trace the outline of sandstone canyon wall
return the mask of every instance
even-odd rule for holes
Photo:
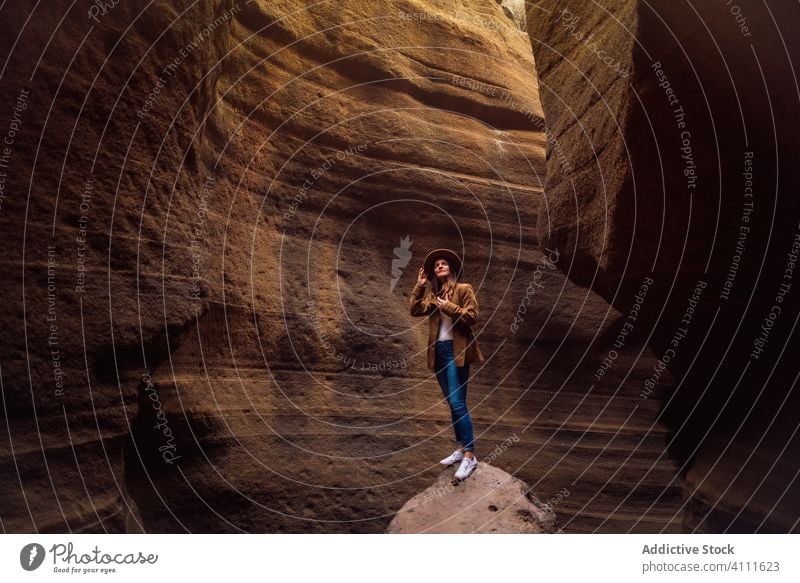
[[[795,68],[800,52],[797,34],[800,12],[796,3],[689,2],[608,0],[593,2],[539,0],[528,3],[527,25],[537,63],[549,142],[545,204],[541,206],[539,237],[574,261],[568,278],[592,289],[623,312],[633,304],[643,278],[653,278],[653,291],[642,309],[641,323],[654,330],[648,344],[675,375],[677,386],[666,400],[661,417],[671,428],[670,449],[679,460],[684,483],[687,529],[712,532],[797,531],[799,515],[797,473],[800,456],[795,329],[799,300],[795,266],[800,232],[796,160],[800,138],[797,111],[800,96]]]
[[[100,13],[89,5],[3,6],[0,132],[13,131],[0,210],[3,244],[2,363],[3,422],[0,461],[6,481],[0,486],[2,527],[11,532],[383,532],[403,505],[438,478],[437,460],[452,446],[449,412],[424,362],[427,324],[408,315],[407,297],[427,249],[445,246],[460,252],[481,306],[479,338],[487,363],[472,370],[469,391],[481,460],[523,480],[542,502],[552,505],[564,532],[679,532],[688,526],[683,450],[667,447],[671,436],[659,410],[673,381],[669,369],[645,399],[641,397],[662,346],[639,322],[609,365],[630,307],[609,294],[624,273],[618,256],[631,226],[619,211],[603,235],[593,175],[575,179],[581,208],[593,215],[574,253],[556,158],[592,160],[552,104],[553,87],[572,88],[575,82],[535,41],[558,32],[553,6],[531,5],[524,21],[515,2],[474,1],[318,2],[220,1],[158,4],[123,2]],[[587,99],[577,117],[600,138],[614,196],[631,199],[624,147]],[[630,98],[622,88],[608,89],[614,119],[637,134],[621,111]],[[616,253],[595,285],[590,275],[606,236]],[[742,491],[706,486],[731,508]],[[636,3],[620,3],[621,18],[636,19]],[[656,301],[638,271],[635,290]],[[790,523],[770,518],[768,527],[785,531]]]

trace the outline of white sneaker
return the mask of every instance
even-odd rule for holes
[[[470,458],[464,457],[462,460],[460,465],[454,476],[455,480],[463,480],[467,478],[477,467],[478,463],[476,458]]]
[[[457,462],[461,461],[464,457],[463,450],[457,449],[449,456],[441,460],[439,463],[446,466],[450,466]]]

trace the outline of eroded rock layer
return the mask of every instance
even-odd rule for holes
[[[797,531],[800,519],[797,475],[799,452],[795,354],[798,340],[794,332],[799,302],[795,266],[800,237],[796,154],[800,145],[797,109],[800,98],[794,64],[800,55],[797,34],[800,12],[796,3],[687,2],[616,0],[593,2],[541,0],[528,3],[527,24],[537,64],[548,133],[546,203],[540,206],[539,236],[570,259],[569,279],[596,291],[623,313],[633,306],[643,279],[655,280],[639,322],[654,331],[648,345],[676,377],[677,387],[665,401],[664,416],[672,431],[670,445],[685,476],[686,530],[718,532]]]

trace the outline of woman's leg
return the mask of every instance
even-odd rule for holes
[[[474,452],[474,439],[472,419],[466,403],[467,395],[467,389],[469,374],[469,364],[462,367],[457,367],[453,366],[456,372],[457,380],[454,386],[456,391],[451,391],[451,395],[450,404],[456,418],[456,425],[458,429],[458,434],[463,437],[464,452]]]
[[[467,388],[469,373],[469,365],[462,367],[456,367],[453,355],[453,344],[448,342],[436,345],[442,347],[436,354],[441,357],[436,367],[437,377],[451,409],[451,417],[457,441],[462,445],[465,452],[474,452],[474,441],[472,419],[466,404]]]
[[[454,364],[452,344],[437,342],[436,349],[435,372],[438,381],[451,412],[451,423],[453,427],[455,435],[455,440],[458,444],[459,449],[463,449],[464,442],[459,431],[460,427],[456,413],[450,404],[451,398],[451,387],[456,387],[458,384],[456,368]]]

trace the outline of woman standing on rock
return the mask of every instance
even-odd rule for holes
[[[454,252],[448,249],[435,249],[428,254],[418,273],[418,279],[410,297],[410,312],[412,316],[429,316],[429,338],[427,354],[427,366],[434,373],[451,410],[451,418],[458,447],[451,455],[441,460],[441,464],[448,466],[460,461],[460,465],[455,475],[456,480],[464,480],[477,468],[477,460],[474,453],[474,441],[472,420],[466,402],[469,365],[474,362],[483,362],[484,359],[472,332],[478,317],[478,303],[471,284],[458,282],[461,272],[462,262]]]

